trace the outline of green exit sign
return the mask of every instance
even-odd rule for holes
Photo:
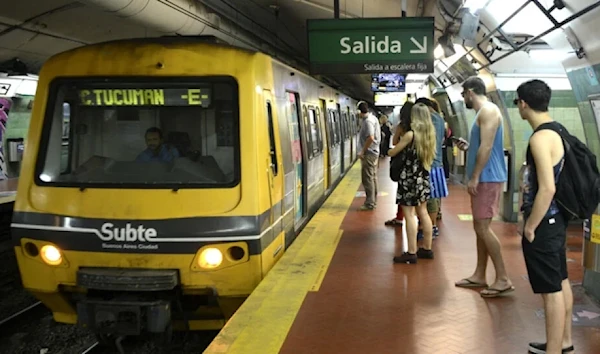
[[[352,74],[389,72],[398,73],[433,73],[434,49],[434,17],[421,17],[417,18],[376,18],[311,20],[307,21],[310,67],[312,74]]]

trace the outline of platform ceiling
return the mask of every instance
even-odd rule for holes
[[[53,0],[0,0],[0,63],[17,57],[26,64],[31,72],[36,72],[47,58],[54,54],[83,45],[123,38],[160,36],[165,34],[149,24],[121,17],[87,1]],[[108,3],[118,3],[158,1],[165,3],[176,1],[196,2],[216,15],[215,19],[227,19],[233,21],[261,40],[296,58],[296,66],[307,68],[306,19],[333,18],[333,0],[104,0]],[[400,17],[402,13],[402,0],[341,0],[341,17]],[[462,5],[462,0],[407,0],[406,16],[434,16],[436,24],[436,40],[447,26],[449,17],[440,15],[440,6],[454,11]],[[492,70],[503,72],[563,72],[559,62],[537,63],[516,54],[491,67]],[[332,81],[349,90],[357,98],[372,100],[369,75],[331,76]],[[482,11],[482,19],[490,23],[495,21],[493,12],[497,13],[500,5],[508,0],[492,0],[487,3],[491,12]],[[553,0],[541,0],[549,6]],[[509,0],[521,3],[525,0]]]

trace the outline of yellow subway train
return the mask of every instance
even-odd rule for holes
[[[55,321],[86,326],[101,335],[135,335],[145,333],[165,333],[175,329],[220,329],[282,255],[357,158],[358,118],[354,99],[262,53],[245,50],[200,37],[163,37],[114,41],[81,47],[50,58],[41,69],[23,161],[12,221],[12,236],[24,287],[52,310]]]

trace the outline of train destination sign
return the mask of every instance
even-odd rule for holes
[[[80,103],[85,106],[194,106],[209,107],[211,100],[211,89],[206,88],[173,88],[163,89],[159,88],[129,89],[93,88],[79,90]]]
[[[434,17],[429,17],[415,18],[343,19],[307,20],[309,48],[310,70],[312,74],[351,74],[391,72],[396,73],[433,73],[434,50]]]

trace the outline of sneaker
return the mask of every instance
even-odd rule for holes
[[[417,237],[418,242],[419,240],[423,240],[424,238],[424,236],[422,230],[418,230]]]
[[[433,226],[433,237],[434,239],[438,237],[439,235],[439,228],[437,226]]]
[[[415,254],[411,254],[407,252],[406,252],[402,254],[402,256],[393,258],[394,263],[403,263],[416,264],[417,262],[417,255]]]
[[[377,207],[369,205],[368,205],[364,204],[366,205],[362,205],[359,209],[359,211],[372,211]]]
[[[546,343],[529,343],[529,351],[530,353],[539,354],[545,354],[547,345]],[[572,344],[570,347],[562,349],[562,353],[568,353],[574,351],[574,347]]]
[[[416,254],[418,258],[429,259],[434,259],[434,254],[432,250],[427,250],[423,248],[419,248],[419,249]]]

